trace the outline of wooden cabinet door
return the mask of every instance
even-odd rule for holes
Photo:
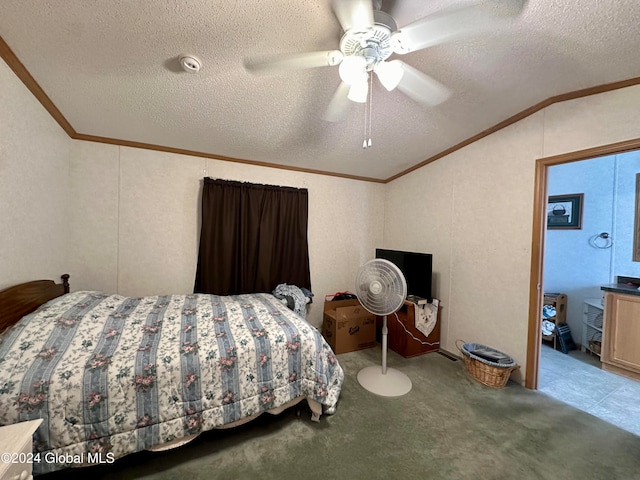
[[[607,332],[605,340],[607,348],[607,360],[611,363],[620,367],[640,372],[640,296],[624,295],[608,295],[607,300],[611,300],[610,314],[607,319]]]

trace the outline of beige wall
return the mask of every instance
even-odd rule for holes
[[[66,257],[67,219],[68,157],[71,140],[4,62],[0,61],[0,289],[25,281],[43,278],[58,279],[67,269]]]
[[[324,294],[351,289],[358,267],[373,255],[374,249],[382,244],[384,185],[345,179],[88,142],[71,140],[4,62],[0,63],[0,288],[35,279],[58,279],[62,273],[70,272],[72,290],[92,289],[131,295],[141,295],[192,291],[197,257],[199,226],[199,197],[202,176],[309,188],[309,231],[311,274],[315,301],[309,311],[309,320],[316,325],[321,325]]]
[[[73,201],[70,206],[70,260],[73,289],[95,289],[131,295],[193,292],[199,235],[199,208],[201,180],[204,176],[279,185],[309,188],[309,235],[312,284],[315,300],[309,311],[309,320],[318,327],[321,323],[324,294],[353,289],[353,283],[358,267],[373,255],[375,247],[382,245],[384,185],[371,183],[159,152],[79,141],[72,144],[70,160],[70,179]]]
[[[310,198],[310,221],[309,228],[312,286],[317,298],[308,316],[314,325],[321,324],[323,295],[341,290],[351,290],[358,267],[372,256],[376,246],[434,253],[435,295],[443,301],[443,348],[455,352],[455,339],[485,343],[510,353],[525,369],[533,189],[534,159],[640,137],[640,85],[554,105],[389,184],[385,185],[143,150],[70,140],[4,63],[0,62],[0,216],[3,225],[0,240],[0,288],[35,278],[55,278],[68,270],[74,289],[93,289],[137,295],[192,291],[197,251],[200,180],[204,176],[309,188]]]
[[[384,237],[386,246],[434,253],[435,295],[443,301],[442,348],[456,353],[456,339],[487,344],[511,354],[522,367],[519,374],[522,378],[526,365],[528,298],[530,276],[534,174],[535,160],[540,157],[570,152],[640,137],[640,85],[628,88],[556,104],[387,185]],[[407,209],[406,205],[422,205],[421,209]]]

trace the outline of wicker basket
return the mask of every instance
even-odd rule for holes
[[[503,388],[507,383],[512,372],[520,368],[512,358],[510,363],[498,364],[473,355],[469,352],[477,347],[490,348],[477,344],[467,344],[458,339],[455,344],[463,355],[465,366],[468,372],[474,379],[487,386],[494,388]],[[458,345],[462,342],[462,346]]]
[[[598,340],[589,340],[589,348],[590,352],[600,355],[601,353],[602,342]]]

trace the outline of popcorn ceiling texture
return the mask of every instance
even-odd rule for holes
[[[35,278],[57,278],[70,264],[73,288],[95,288],[134,294],[189,291],[194,266],[183,261],[197,250],[197,217],[183,218],[197,203],[197,180],[204,176],[309,187],[312,222],[309,227],[312,279],[317,298],[309,318],[319,325],[323,294],[351,288],[357,269],[378,246],[434,252],[437,293],[443,301],[443,347],[453,352],[457,337],[489,344],[513,355],[525,371],[534,159],[639,138],[640,85],[557,104],[396,181],[384,185],[173,154],[69,140],[4,63],[0,61],[0,217],[7,229],[0,238],[0,287]],[[563,92],[638,76],[638,2],[532,1],[515,32],[498,32],[413,54],[410,61],[454,89],[454,99],[432,110],[419,107],[397,93],[375,92],[374,149],[361,151],[362,118],[359,113],[338,126],[316,119],[338,82],[332,69],[318,69],[290,76],[252,77],[243,70],[240,58],[255,52],[331,49],[340,33],[327,5],[310,2],[255,2],[256,8],[243,10],[234,3],[193,2],[187,12],[177,6],[159,7],[157,2],[66,2],[64,10],[49,2],[4,0],[0,5],[0,33],[78,132],[166,145],[300,167],[385,178],[541,100]],[[205,62],[203,75],[176,74],[170,60],[187,49]],[[405,1],[393,9],[400,26],[428,12],[418,1]],[[179,223],[164,239],[153,215],[164,215]],[[185,24],[207,36],[189,42]],[[429,12],[443,6],[441,1],[429,3]],[[507,205],[509,216],[495,216]],[[163,192],[175,200],[166,204]]]
[[[327,0],[258,0],[251,3],[205,0],[187,2],[104,0],[93,2],[67,0],[62,7],[54,0],[4,0],[0,5],[0,34],[78,133],[141,142],[261,162],[382,179],[390,177],[554,95],[640,76],[637,54],[640,49],[640,1],[531,0],[522,17],[503,27],[401,57],[453,90],[451,99],[434,108],[421,107],[398,91],[388,92],[374,81],[372,130],[373,148],[363,151],[364,107],[354,103],[347,118],[340,125],[322,121],[323,112],[339,82],[337,67],[255,76],[244,69],[242,61],[250,56],[336,49],[342,32]],[[386,3],[400,27],[449,6],[463,6],[471,0],[407,0]],[[194,54],[204,62],[200,75],[189,74],[179,69],[176,57],[182,53]]]
[[[523,368],[513,378],[525,373],[529,277],[531,257],[531,221],[535,159],[548,152],[562,153],[639,138],[640,85],[558,104],[550,107],[387,185],[95,143],[70,140],[5,65],[0,61],[0,132],[5,140],[0,145],[0,220],[7,226],[0,237],[0,288],[35,278],[56,278],[64,271],[71,273],[73,289],[96,289],[134,295],[191,291],[193,278],[198,239],[197,198],[199,177],[204,176],[304,187],[310,190],[310,219],[309,230],[312,284],[316,297],[308,319],[315,325],[321,324],[323,294],[352,289],[357,268],[372,256],[377,246],[434,253],[434,294],[442,300],[442,348],[454,352],[457,338],[489,344],[512,355]]]
[[[522,368],[511,378],[521,378],[526,370],[527,335],[532,244],[532,222],[535,161],[550,151],[559,154],[640,138],[638,115],[640,104],[640,85],[555,104],[418,170],[385,185],[385,245],[400,249],[433,252],[435,294],[442,302],[442,348],[455,352],[457,339],[490,345],[513,356]],[[422,222],[416,219],[420,210],[423,214]]]

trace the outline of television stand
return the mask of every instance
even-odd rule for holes
[[[397,312],[398,320],[395,315],[388,315],[388,348],[406,358],[409,358],[431,352],[439,351],[440,343],[440,326],[442,320],[438,319],[432,332],[426,338],[422,332],[415,328],[415,309],[418,304],[405,300],[403,307]],[[378,334],[382,325],[382,317],[377,317]],[[415,340],[411,335],[419,340]]]

